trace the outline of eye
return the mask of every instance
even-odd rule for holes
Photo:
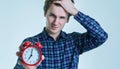
[[[49,14],[50,17],[55,17],[53,18],[57,17],[53,14]]]
[[[65,19],[65,17],[63,16],[61,16],[60,19]]]

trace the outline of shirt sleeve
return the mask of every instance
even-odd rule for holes
[[[108,37],[108,34],[103,30],[98,22],[92,18],[86,15],[81,12],[79,12],[74,16],[74,20],[75,18],[87,31],[87,32],[80,35],[80,39],[78,36],[80,43],[78,43],[82,46],[77,48],[80,48],[79,52],[80,54],[84,52],[88,51],[99,46],[105,42]]]
[[[25,69],[23,66],[18,64],[18,62],[20,59],[19,57],[18,60],[14,68],[15,69]]]

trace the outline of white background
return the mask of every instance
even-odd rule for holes
[[[24,38],[35,35],[42,31],[44,26],[45,26],[45,19],[43,15],[43,8],[44,0],[0,0],[0,69],[13,69],[13,68],[15,65],[17,60],[17,56],[15,54],[17,50],[18,52],[18,48]],[[92,17],[97,20],[109,35],[109,37],[107,41],[100,47],[85,53],[84,54],[80,56],[79,67],[79,69],[120,69],[120,56],[119,51],[120,53],[119,47],[120,49],[119,45],[120,37],[119,38],[120,33],[119,28],[120,30],[120,23],[119,25],[120,15],[120,10],[119,5],[120,7],[120,1],[118,0],[75,0],[75,6],[82,12]],[[76,21],[75,21],[72,16],[71,19],[66,25],[64,29],[64,31],[69,32],[77,31],[78,32],[85,32],[86,30]]]

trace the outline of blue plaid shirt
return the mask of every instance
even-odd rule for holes
[[[96,21],[92,18],[80,12],[79,12],[74,16],[74,20],[75,18],[80,24],[86,28],[87,32],[83,33],[74,32],[72,33],[67,34],[64,32],[62,30],[57,40],[55,42],[53,38],[49,36],[45,30],[44,30],[40,33],[32,37],[30,37],[24,40],[23,42],[28,41],[30,41],[34,43],[35,42],[40,42],[43,46],[42,50],[43,54],[45,57],[45,58],[41,64],[36,68],[39,69],[78,69],[79,55],[85,52],[95,48],[99,46],[105,42],[108,36],[106,32],[101,28],[97,21]],[[13,68],[16,69],[24,69],[23,66],[16,64],[17,65]]]

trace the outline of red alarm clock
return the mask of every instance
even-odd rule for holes
[[[22,52],[22,62],[26,64],[27,65],[33,66],[38,64],[38,63],[42,61],[42,50],[41,52],[42,45],[41,44],[37,42],[33,45],[31,42],[28,41],[23,44],[24,48],[24,50]]]

